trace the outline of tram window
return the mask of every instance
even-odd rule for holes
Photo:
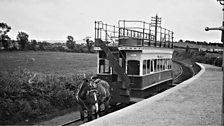
[[[145,59],[143,62],[143,74],[144,76],[147,72],[147,61]]]
[[[169,66],[170,68],[169,63],[170,65],[169,61],[170,62],[168,58],[167,60],[167,69],[170,69]]]
[[[148,60],[147,61],[147,73],[150,73],[150,62],[152,61]]]
[[[170,69],[170,59],[167,59],[168,69]]]
[[[127,71],[128,75],[139,75],[140,71],[139,69],[140,67],[140,62],[136,60],[129,60],[128,63],[127,67],[128,67]]]
[[[157,59],[155,59],[154,62],[154,71],[156,72],[158,68],[157,63]]]
[[[172,60],[170,58],[170,69],[172,69]]]
[[[165,60],[164,58],[162,63],[163,65],[163,70],[165,70],[165,65],[166,67]]]
[[[109,61],[105,59],[105,71],[103,72],[108,73],[110,72]]]
[[[105,65],[104,60],[99,60],[99,73],[103,73],[104,69],[104,63]]]
[[[107,57],[105,52],[101,51],[99,53],[99,58],[106,58]]]
[[[170,60],[168,60],[168,69],[170,69]]]
[[[161,61],[161,59],[158,59],[157,62],[157,69],[158,67],[157,71],[160,71],[162,67],[161,64],[162,66]]]
[[[153,68],[153,64],[154,60],[151,60],[151,70],[149,71],[153,72],[154,71]]]
[[[162,59],[159,59],[159,71],[163,70],[162,69]]]
[[[100,59],[99,62],[99,73],[110,73],[110,69],[109,62],[107,59]]]
[[[164,64],[163,59],[161,59],[160,66],[161,68],[160,69],[161,71],[164,70]]]
[[[163,70],[162,69],[162,59],[159,59],[159,71]]]
[[[170,58],[168,61],[168,69],[172,69],[172,60]]]
[[[168,69],[167,59],[164,59],[165,70],[166,69]]]

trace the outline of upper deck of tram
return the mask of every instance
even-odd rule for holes
[[[108,46],[115,46],[119,48],[120,49],[127,49],[127,47],[136,47],[140,48],[145,47],[169,48],[172,49],[173,47],[173,32],[169,30],[162,27],[161,26],[161,18],[159,23],[156,15],[156,21],[153,23],[148,23],[143,21],[125,20],[119,20],[118,23],[118,28],[117,26],[105,24],[101,21],[95,21],[95,50],[100,50],[99,41],[103,41]]]

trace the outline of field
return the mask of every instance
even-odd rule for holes
[[[45,52],[41,51],[37,52],[29,51],[31,52],[4,52],[0,53],[0,71],[14,71],[19,69],[23,70],[24,69],[28,69],[29,71],[47,74],[71,75],[78,74],[88,73],[92,73],[92,74],[96,73],[97,58],[97,54],[81,53],[74,53],[54,52]],[[178,65],[174,64],[173,63],[174,78],[180,73],[180,69]]]
[[[0,71],[4,71],[6,70],[13,71],[19,69],[27,69],[34,72],[39,72],[49,74],[55,73],[63,75],[70,74],[84,73],[86,72],[95,73],[96,71],[96,63],[97,65],[96,58],[97,58],[96,54],[80,53],[73,53],[53,52],[35,52],[32,51],[28,52],[1,52],[0,55]]]

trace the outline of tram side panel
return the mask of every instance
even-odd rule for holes
[[[131,81],[131,88],[134,89],[139,90],[143,90],[152,86],[156,84],[157,84],[168,81],[172,80],[172,70],[168,70],[166,71],[160,72],[147,75],[143,76],[129,76]]]
[[[171,61],[172,56],[172,52],[168,51],[164,53],[153,53],[143,54],[142,52],[134,51],[131,51],[127,52],[127,64],[126,71],[131,81],[131,97],[138,97],[142,98],[146,97],[150,94],[152,94],[155,92],[162,90],[172,84],[172,59]]]

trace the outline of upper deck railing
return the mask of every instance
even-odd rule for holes
[[[173,48],[173,32],[158,25],[155,25],[141,21],[125,20],[119,20],[118,23],[118,27],[111,25],[105,24],[101,21],[96,21],[95,24],[95,46],[99,46],[97,44],[99,39],[100,39],[105,42],[109,46],[135,46],[142,47],[140,46],[158,47],[169,48]]]

